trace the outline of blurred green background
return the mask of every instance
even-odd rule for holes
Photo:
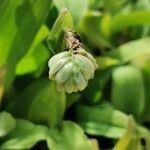
[[[72,150],[95,150],[102,149],[125,150],[150,150],[150,50],[150,0],[52,0],[0,0],[0,149],[29,149]],[[48,60],[55,54],[64,50],[62,47],[63,35],[63,29],[68,26],[80,34],[85,49],[92,54],[97,61],[99,68],[85,90],[81,92],[70,94],[57,92],[54,82],[48,79]],[[68,10],[63,9],[65,6]],[[47,44],[47,37],[49,40]]]

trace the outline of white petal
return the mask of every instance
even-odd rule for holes
[[[79,69],[83,75],[86,80],[89,80],[91,78],[91,74],[88,67],[85,67],[85,66],[78,57],[75,56],[74,61],[75,64]]]
[[[82,48],[80,49],[79,49],[76,51],[77,53],[82,55],[90,59],[94,65],[95,69],[99,68],[98,67],[98,63],[97,65],[96,61],[93,56]]]
[[[74,79],[75,86],[76,86],[78,90],[82,91],[87,85],[87,81],[86,81],[81,73],[81,72],[76,73],[78,74],[74,74],[73,81]],[[75,88],[75,90],[76,90],[76,89]]]
[[[54,64],[59,60],[63,58],[71,55],[71,52],[67,51],[63,52],[57,54],[52,57],[51,58],[48,63],[49,68],[50,67]]]
[[[90,53],[86,52],[85,56],[87,56],[93,63],[95,67],[96,70],[98,68],[98,64],[97,64],[95,59],[94,58]]]
[[[71,58],[70,57],[67,57],[63,58],[59,60],[56,62],[54,63],[56,64],[54,64],[50,67],[49,76],[50,79],[53,79],[55,75],[59,70],[61,68],[67,63],[69,62]]]
[[[74,83],[72,78],[68,79],[65,83],[65,91],[70,94],[71,93],[74,91]]]
[[[93,78],[94,76],[94,72],[95,68],[93,63],[87,58],[84,56],[80,55],[76,55],[76,56],[80,61],[80,63],[84,65],[84,68],[88,69],[89,75],[90,73],[90,78]]]
[[[74,63],[70,62],[66,64],[57,72],[57,73],[55,77],[56,81],[60,82],[64,82],[70,78],[72,73],[73,64]]]

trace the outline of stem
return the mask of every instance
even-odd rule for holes
[[[63,20],[65,16],[68,12],[67,8],[63,8],[60,13],[57,19],[56,18],[56,22],[55,22],[50,34],[53,35],[55,35],[61,27],[61,26],[63,22]]]
[[[63,8],[60,13],[54,24],[54,25],[51,31],[48,36],[47,41],[48,48],[50,49],[53,54],[55,54],[54,50],[52,49],[56,49],[55,44],[56,46],[56,41],[55,37],[58,32],[60,29],[63,22],[65,16],[68,12],[67,8]]]

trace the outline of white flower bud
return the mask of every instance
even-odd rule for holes
[[[49,72],[49,78],[56,81],[58,91],[65,91],[69,93],[80,91],[82,91],[87,86],[88,82],[88,80],[94,77],[94,72],[98,67],[98,66],[95,60],[92,55],[87,52],[82,48],[75,50],[71,50],[59,53],[55,55],[49,60],[48,65],[50,69]]]

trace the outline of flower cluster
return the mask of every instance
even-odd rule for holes
[[[49,78],[56,81],[58,91],[65,91],[69,93],[80,91],[81,91],[87,86],[88,82],[88,80],[94,77],[94,72],[97,68],[98,66],[95,60],[92,55],[87,52],[83,49],[82,48],[77,50],[76,51],[72,50],[62,52],[55,55],[49,60],[48,65],[50,69],[49,74]]]
[[[56,81],[58,91],[65,91],[69,93],[80,91],[82,91],[87,86],[89,79],[93,78],[94,77],[94,73],[98,66],[95,59],[94,59],[92,55],[85,51],[82,45],[80,37],[76,32],[68,28],[66,28],[65,31],[66,49],[69,51],[66,51],[59,53],[55,55],[49,60],[48,65],[50,69],[49,72],[49,78]]]

